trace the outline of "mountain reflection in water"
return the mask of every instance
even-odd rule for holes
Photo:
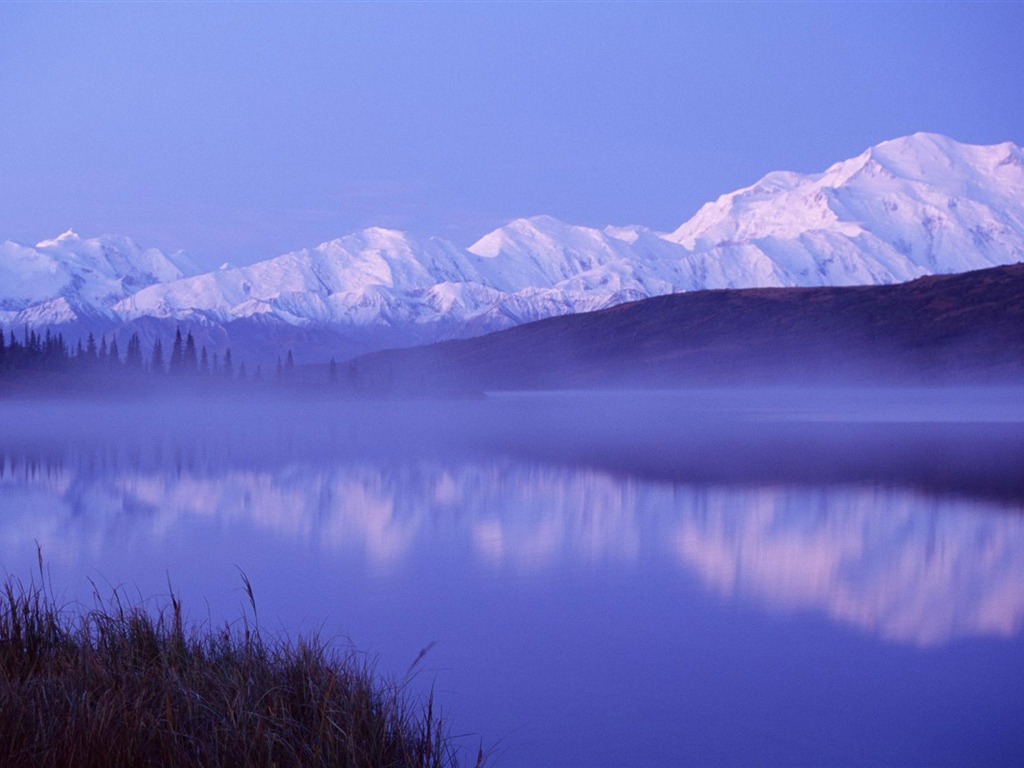
[[[369,568],[388,572],[429,549],[437,557],[469,555],[482,567],[513,575],[564,566],[594,570],[670,560],[717,595],[783,612],[812,611],[882,639],[918,646],[935,646],[963,636],[1016,636],[1024,624],[1024,519],[1020,507],[881,484],[796,485],[687,483],[645,479],[598,469],[500,457],[465,460],[421,459],[286,463],[275,467],[195,466],[185,453],[160,466],[81,452],[70,458],[46,459],[10,453],[0,461],[0,525],[4,563],[11,563],[37,539],[50,559],[69,564],[116,561],[123,541],[186,535],[202,522],[205,531],[250,528],[270,533],[275,541],[298,543],[329,553],[356,553]]]

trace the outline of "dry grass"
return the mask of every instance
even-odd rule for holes
[[[0,598],[0,764],[8,768],[33,767],[203,766],[208,768],[318,766],[435,768],[458,765],[457,754],[431,700],[415,705],[400,684],[378,681],[364,658],[352,651],[341,652],[311,636],[294,642],[265,640],[244,616],[237,626],[218,629],[184,623],[181,603],[173,595],[154,611],[127,602],[120,592],[89,610],[58,607],[46,588],[9,579]]]

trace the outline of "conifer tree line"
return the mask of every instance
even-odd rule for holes
[[[7,334],[0,328],[0,375],[21,371],[58,372],[83,371],[96,372],[109,371],[160,374],[176,377],[216,376],[229,380],[246,380],[247,374],[244,362],[236,366],[229,347],[221,355],[214,351],[211,355],[205,346],[198,346],[190,330],[184,336],[178,328],[168,356],[160,338],[156,338],[147,354],[138,333],[132,333],[123,354],[113,333],[109,341],[104,333],[99,340],[90,332],[84,341],[80,339],[72,348],[62,335],[47,330],[43,334],[26,327],[21,338],[12,330]],[[290,379],[294,366],[294,357],[289,349],[285,365],[278,357],[277,380]],[[262,369],[258,364],[252,377],[254,381],[262,380]]]

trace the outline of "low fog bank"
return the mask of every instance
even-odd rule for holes
[[[472,458],[502,454],[549,463],[591,466],[636,476],[692,482],[768,482],[791,483],[882,482],[1024,502],[1024,387],[949,389],[760,389],[612,392],[498,393],[480,399],[456,401],[298,401],[267,398],[207,400],[172,398],[117,403],[22,400],[0,403],[0,451],[9,465],[39,471],[62,462],[95,462],[143,468],[187,467],[194,471],[363,460],[400,462],[422,457]]]

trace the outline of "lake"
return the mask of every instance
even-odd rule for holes
[[[416,691],[432,690],[469,754],[482,742],[494,765],[512,768],[697,765],[1020,765],[1024,760],[1024,395],[1021,390],[776,390],[501,394],[457,402],[1,402],[0,407],[0,569],[25,580],[36,574],[38,542],[51,583],[63,599],[84,601],[117,585],[143,598],[167,594],[169,583],[196,620],[235,621],[247,605],[240,570],[252,583],[262,630],[290,634],[315,631],[373,655],[382,674],[411,677]]]

